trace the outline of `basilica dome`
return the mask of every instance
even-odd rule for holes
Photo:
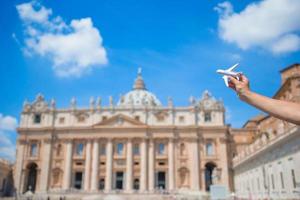
[[[152,93],[148,91],[147,90],[143,79],[141,73],[141,69],[139,69],[137,78],[136,79],[133,86],[133,89],[120,98],[119,102],[118,103],[119,106],[160,106],[162,105],[156,96]]]

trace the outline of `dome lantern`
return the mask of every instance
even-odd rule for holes
[[[137,77],[133,85],[133,89],[127,93],[119,99],[118,106],[144,106],[160,106],[162,105],[155,95],[147,90],[141,73],[143,71],[139,67]]]
[[[134,90],[146,90],[146,87],[144,81],[142,77],[142,69],[140,68],[138,68],[138,74],[136,79],[135,80],[133,87]]]

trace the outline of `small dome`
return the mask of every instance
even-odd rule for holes
[[[122,96],[121,97],[118,103],[119,106],[160,106],[162,105],[155,95],[147,90],[143,79],[141,74],[141,70],[139,67],[138,75],[133,86],[133,90]]]

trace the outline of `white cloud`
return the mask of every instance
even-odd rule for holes
[[[214,9],[220,13],[219,24],[219,36],[225,41],[236,44],[240,48],[245,50],[256,47],[265,49],[275,54],[287,53],[297,51],[300,49],[300,39],[299,35],[300,27],[300,0],[263,0],[256,3],[249,4],[245,9],[238,13],[234,11],[232,5],[227,1],[220,4]]]
[[[226,17],[230,16],[233,12],[233,7],[231,3],[227,1],[226,1],[222,3],[219,3],[217,7],[214,8],[214,10],[215,10],[221,15],[223,16],[221,17]]]
[[[0,113],[0,131],[14,131],[17,126],[17,122],[16,118],[9,116],[2,116],[4,115]]]
[[[10,137],[14,130],[16,129],[17,125],[17,119],[11,116],[4,116],[4,115],[0,113],[0,157],[13,161],[15,158],[15,146],[11,140]]]
[[[99,67],[108,63],[106,51],[102,44],[103,40],[98,29],[94,26],[91,18],[73,19],[69,25],[66,24],[60,16],[50,18],[52,15],[52,10],[44,7],[34,2],[17,5],[17,8],[20,18],[24,23],[25,32],[24,45],[25,43],[24,53],[27,55],[31,55],[36,54],[45,57],[50,58],[53,63],[53,68],[56,74],[61,77],[74,76],[80,76],[84,73],[89,71],[94,67]]]
[[[35,2],[30,2],[32,3],[24,3],[16,6],[17,9],[20,17],[23,21],[43,23],[48,21],[48,17],[52,14],[52,10],[51,9],[47,9],[44,7]],[[39,7],[36,10],[33,6],[33,4],[34,4]]]

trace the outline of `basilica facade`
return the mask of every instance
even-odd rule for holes
[[[89,106],[85,108],[78,108],[75,97],[71,100],[69,108],[57,108],[55,100],[48,101],[40,93],[33,102],[24,102],[18,130],[17,155],[15,169],[15,186],[19,195],[29,190],[36,193],[67,192],[71,193],[77,191],[92,193],[102,192],[107,193],[116,191],[124,193],[149,193],[161,190],[170,192],[183,191],[192,191],[203,192],[207,191],[212,183],[222,185],[232,190],[232,174],[231,165],[233,144],[230,134],[230,126],[224,124],[225,110],[222,101],[216,100],[208,91],[204,92],[200,98],[191,97],[187,106],[179,107],[174,106],[171,97],[166,105],[162,105],[159,99],[152,93],[147,90],[140,71],[131,90],[123,96],[115,103],[114,99],[109,97],[109,105],[102,105],[100,97],[90,99]]]

